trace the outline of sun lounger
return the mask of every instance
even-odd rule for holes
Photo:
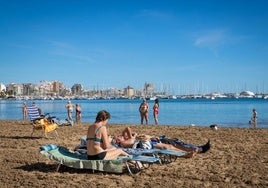
[[[186,155],[186,153],[182,151],[178,151],[169,149],[153,149],[156,151],[154,152],[158,154],[158,155],[161,160],[161,162],[165,164],[168,163],[175,161],[178,157],[182,157]]]
[[[133,174],[141,170],[147,163],[149,167],[149,165],[157,162],[161,159],[155,157],[145,156],[135,156],[119,157],[114,160],[87,160],[87,155],[78,153],[77,152],[73,152],[64,147],[59,146],[52,144],[51,144],[40,147],[40,153],[48,158],[53,161],[59,164],[56,171],[58,171],[61,165],[67,166],[72,168],[81,169],[90,169],[94,172],[95,170],[98,171],[117,173],[123,173],[126,167],[130,174]]]
[[[129,154],[132,155],[136,156],[139,155],[151,156],[156,157],[161,159],[160,163],[164,164],[169,163],[176,160],[179,157],[186,155],[186,153],[182,151],[178,151],[169,149],[153,149],[135,148],[120,148],[122,149]],[[81,137],[81,144],[75,148],[75,150],[81,153],[86,153],[86,136],[82,136],[84,137]]]
[[[123,148],[124,151],[131,155],[141,155],[152,156],[160,158],[162,164],[169,163],[176,160],[179,157],[181,157],[185,155],[186,153],[182,151],[178,151],[169,149],[152,149],[132,148]]]

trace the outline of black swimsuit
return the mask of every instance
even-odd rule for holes
[[[98,154],[94,155],[87,155],[87,159],[90,160],[103,160],[105,157],[107,152],[105,151]]]

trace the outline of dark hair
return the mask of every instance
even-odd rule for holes
[[[155,102],[158,106],[159,108],[159,102],[158,98],[154,100],[156,101]]]
[[[99,111],[96,117],[95,123],[107,120],[108,119],[110,119],[111,115],[110,117],[110,113],[105,110],[101,110],[103,111]]]

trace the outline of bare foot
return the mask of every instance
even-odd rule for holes
[[[190,152],[188,152],[183,156],[181,157],[188,158],[193,158],[195,155],[196,154],[198,153],[198,149],[196,149]]]

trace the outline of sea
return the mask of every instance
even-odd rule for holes
[[[252,109],[255,108],[258,114],[258,128],[268,128],[268,99],[258,98],[217,98],[213,100],[200,98],[194,99],[159,99],[159,125],[182,126],[208,126],[216,123],[220,127],[249,128],[249,121],[252,116]],[[79,104],[82,108],[82,122],[86,122],[90,123],[94,122],[97,112],[104,109],[110,112],[111,116],[109,123],[116,124],[140,124],[140,118],[138,110],[141,100],[139,99],[115,99],[107,100],[102,99],[98,100],[70,100],[74,104]],[[22,120],[22,105],[24,101],[28,106],[35,102],[42,111],[43,114],[50,113],[48,114],[60,119],[67,119],[67,112],[65,106],[68,100],[0,100],[0,120]],[[148,100],[149,108],[149,125],[154,125],[153,112],[152,108],[154,103],[152,100]]]

